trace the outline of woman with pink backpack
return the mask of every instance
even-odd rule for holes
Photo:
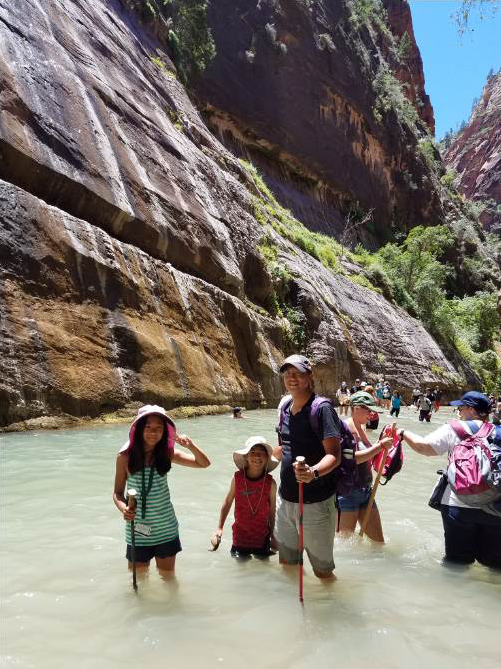
[[[445,561],[463,564],[471,564],[476,560],[485,566],[501,569],[501,446],[498,442],[495,426],[488,422],[490,406],[487,396],[477,391],[471,391],[464,394],[462,398],[449,403],[457,408],[459,420],[454,420],[423,437],[406,430],[399,430],[399,437],[420,455],[432,456],[448,453],[448,469],[442,473],[430,500],[430,506],[441,511],[444,529],[445,545]]]

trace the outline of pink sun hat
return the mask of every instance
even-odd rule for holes
[[[168,415],[163,407],[156,405],[145,405],[139,409],[136,417],[131,425],[129,432],[129,437],[120,450],[120,454],[132,448],[137,424],[140,419],[153,415],[159,416],[164,421],[167,432],[167,445],[172,454],[174,448],[176,429],[174,422]]]

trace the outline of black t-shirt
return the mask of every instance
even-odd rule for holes
[[[317,464],[326,454],[322,443],[323,439],[334,437],[341,438],[341,433],[338,416],[333,407],[327,404],[321,405],[318,411],[319,436],[313,429],[310,420],[311,405],[315,397],[313,393],[309,400],[298,413],[292,415],[290,411],[291,400],[285,408],[280,433],[280,440],[282,448],[280,494],[283,499],[292,502],[298,503],[298,484],[294,475],[293,463],[297,456],[304,456],[306,464],[312,466]],[[303,499],[304,503],[320,502],[332,496],[335,491],[334,471],[303,486]]]
[[[353,385],[350,390],[351,392],[351,394],[353,394],[361,390],[362,390],[362,386]]]

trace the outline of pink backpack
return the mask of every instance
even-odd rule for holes
[[[483,423],[480,428],[474,421],[451,421],[450,425],[461,441],[450,451],[447,473],[448,481],[453,491],[467,504],[474,507],[484,506],[490,504],[500,497],[501,491],[490,484],[492,477],[491,469],[494,465],[493,454],[488,438],[494,430],[494,425],[490,423]]]

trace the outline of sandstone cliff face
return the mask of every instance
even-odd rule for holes
[[[226,2],[209,3],[208,18],[217,46],[217,55],[195,87],[200,104],[205,110],[209,125],[232,151],[251,159],[263,171],[266,180],[283,205],[292,210],[310,229],[336,235],[342,232],[347,214],[353,209],[374,210],[373,226],[359,232],[367,244],[378,245],[391,238],[394,232],[405,231],[418,224],[436,222],[442,215],[441,205],[427,167],[417,150],[417,136],[426,134],[424,122],[417,131],[390,111],[383,113],[381,122],[376,121],[374,111],[379,101],[371,83],[385,67],[406,84],[406,91],[424,121],[433,129],[433,113],[425,92],[422,65],[414,39],[410,10],[406,2],[386,2],[395,39],[383,23],[385,16],[358,16],[357,3],[341,2],[286,0],[274,1],[234,0],[229,8]],[[405,31],[410,41],[409,53],[399,61],[396,54],[398,41]]]
[[[474,109],[466,127],[458,133],[444,154],[444,162],[459,174],[456,183],[459,190],[468,198],[486,203],[486,208],[481,216],[485,228],[501,231],[501,69],[487,81],[479,101]]]
[[[62,410],[75,415],[94,415],[123,405],[131,400],[154,401],[166,405],[239,402],[251,406],[280,397],[277,364],[290,347],[287,322],[264,314],[272,280],[257,246],[264,234],[272,237],[281,263],[292,274],[292,303],[305,314],[308,353],[318,365],[319,390],[332,393],[342,377],[383,373],[404,388],[421,381],[435,384],[456,371],[420,324],[377,294],[331,272],[271,229],[264,229],[253,217],[254,186],[238,162],[209,132],[180,83],[168,71],[174,67],[157,42],[118,2],[73,0],[66,3],[0,0],[0,228],[1,278],[0,424]]]
[[[425,90],[424,70],[420,53],[415,40],[410,5],[404,0],[383,0],[383,4],[386,10],[391,30],[401,48],[401,59],[393,63],[393,68],[396,78],[403,83],[405,92],[418,111],[420,117],[428,127],[433,136],[435,132],[434,114],[430,99]]]

